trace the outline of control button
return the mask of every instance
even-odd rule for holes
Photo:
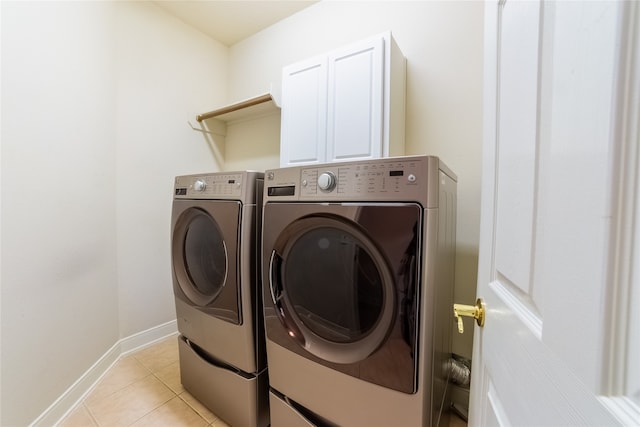
[[[409,174],[407,178],[409,182],[415,182],[417,178],[416,177],[414,174]]]
[[[302,184],[303,187],[307,187],[308,183],[306,179],[303,179]]]
[[[269,180],[273,180],[275,175],[274,176],[274,172],[268,172],[267,175],[267,179]]]
[[[194,190],[199,192],[204,191],[206,187],[206,183],[202,180],[199,179],[195,181],[193,185]]]
[[[319,175],[317,180],[318,186],[322,191],[326,192],[330,192],[335,188],[336,184],[336,178],[333,172],[328,171]]]

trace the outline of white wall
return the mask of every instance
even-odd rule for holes
[[[392,1],[350,2],[322,1],[235,45],[230,50],[229,99],[244,99],[263,92],[273,85],[279,95],[282,66],[390,29],[407,61],[406,154],[431,154],[440,156],[458,175],[458,222],[457,227],[456,302],[473,303],[475,299],[479,227],[482,124],[482,72],[483,2]],[[279,133],[264,132],[279,118],[262,119],[267,124],[252,128],[228,129],[226,161],[236,169],[249,168],[258,163],[264,168],[278,167]],[[469,330],[465,336],[454,336],[454,352],[471,358],[472,335]]]
[[[174,175],[221,168],[202,134],[189,129],[187,119],[226,101],[227,49],[146,2],[2,2],[2,194],[2,270],[1,274],[2,382],[0,425],[26,425],[40,415],[121,338],[175,319],[169,259],[169,222]]]
[[[118,6],[116,71],[118,88],[116,122],[117,144],[117,245],[120,318],[120,332],[123,337],[174,319],[175,315],[170,258],[170,219],[174,176],[179,175],[221,170],[223,159],[216,158],[202,133],[192,130],[186,120],[195,121],[195,116],[226,102],[227,48],[169,15],[157,6],[138,2],[120,2]]]
[[[112,7],[105,3],[2,2],[2,320],[2,416],[0,424],[10,426],[26,425],[43,411],[119,338],[116,282],[115,131],[113,124],[116,88],[112,65],[114,55]]]

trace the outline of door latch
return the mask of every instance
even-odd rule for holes
[[[457,320],[458,327],[458,331],[461,335],[464,331],[464,327],[462,318],[463,316],[475,318],[477,323],[481,328],[484,324],[485,314],[485,307],[484,303],[482,299],[478,298],[474,306],[470,305],[456,304],[453,305],[453,309],[454,315]]]

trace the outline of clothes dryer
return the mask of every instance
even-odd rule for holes
[[[268,401],[268,383],[259,274],[259,248],[257,242],[260,231],[263,179],[263,173],[244,171],[181,176],[175,178],[171,233],[172,243],[172,271],[179,337],[180,372],[183,387],[231,426],[265,426],[269,424]]]
[[[272,427],[320,425],[369,426],[427,426],[446,425],[448,417],[443,413],[447,387],[446,363],[450,355],[455,248],[456,176],[437,157],[415,156],[277,169],[265,171],[262,264],[264,309],[270,379],[271,423]]]

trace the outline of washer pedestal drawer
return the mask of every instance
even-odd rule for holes
[[[267,368],[256,375],[243,372],[216,360],[188,342],[185,337],[179,336],[179,352],[181,381],[185,389],[220,418],[233,427],[265,427],[269,425],[268,379]]]

